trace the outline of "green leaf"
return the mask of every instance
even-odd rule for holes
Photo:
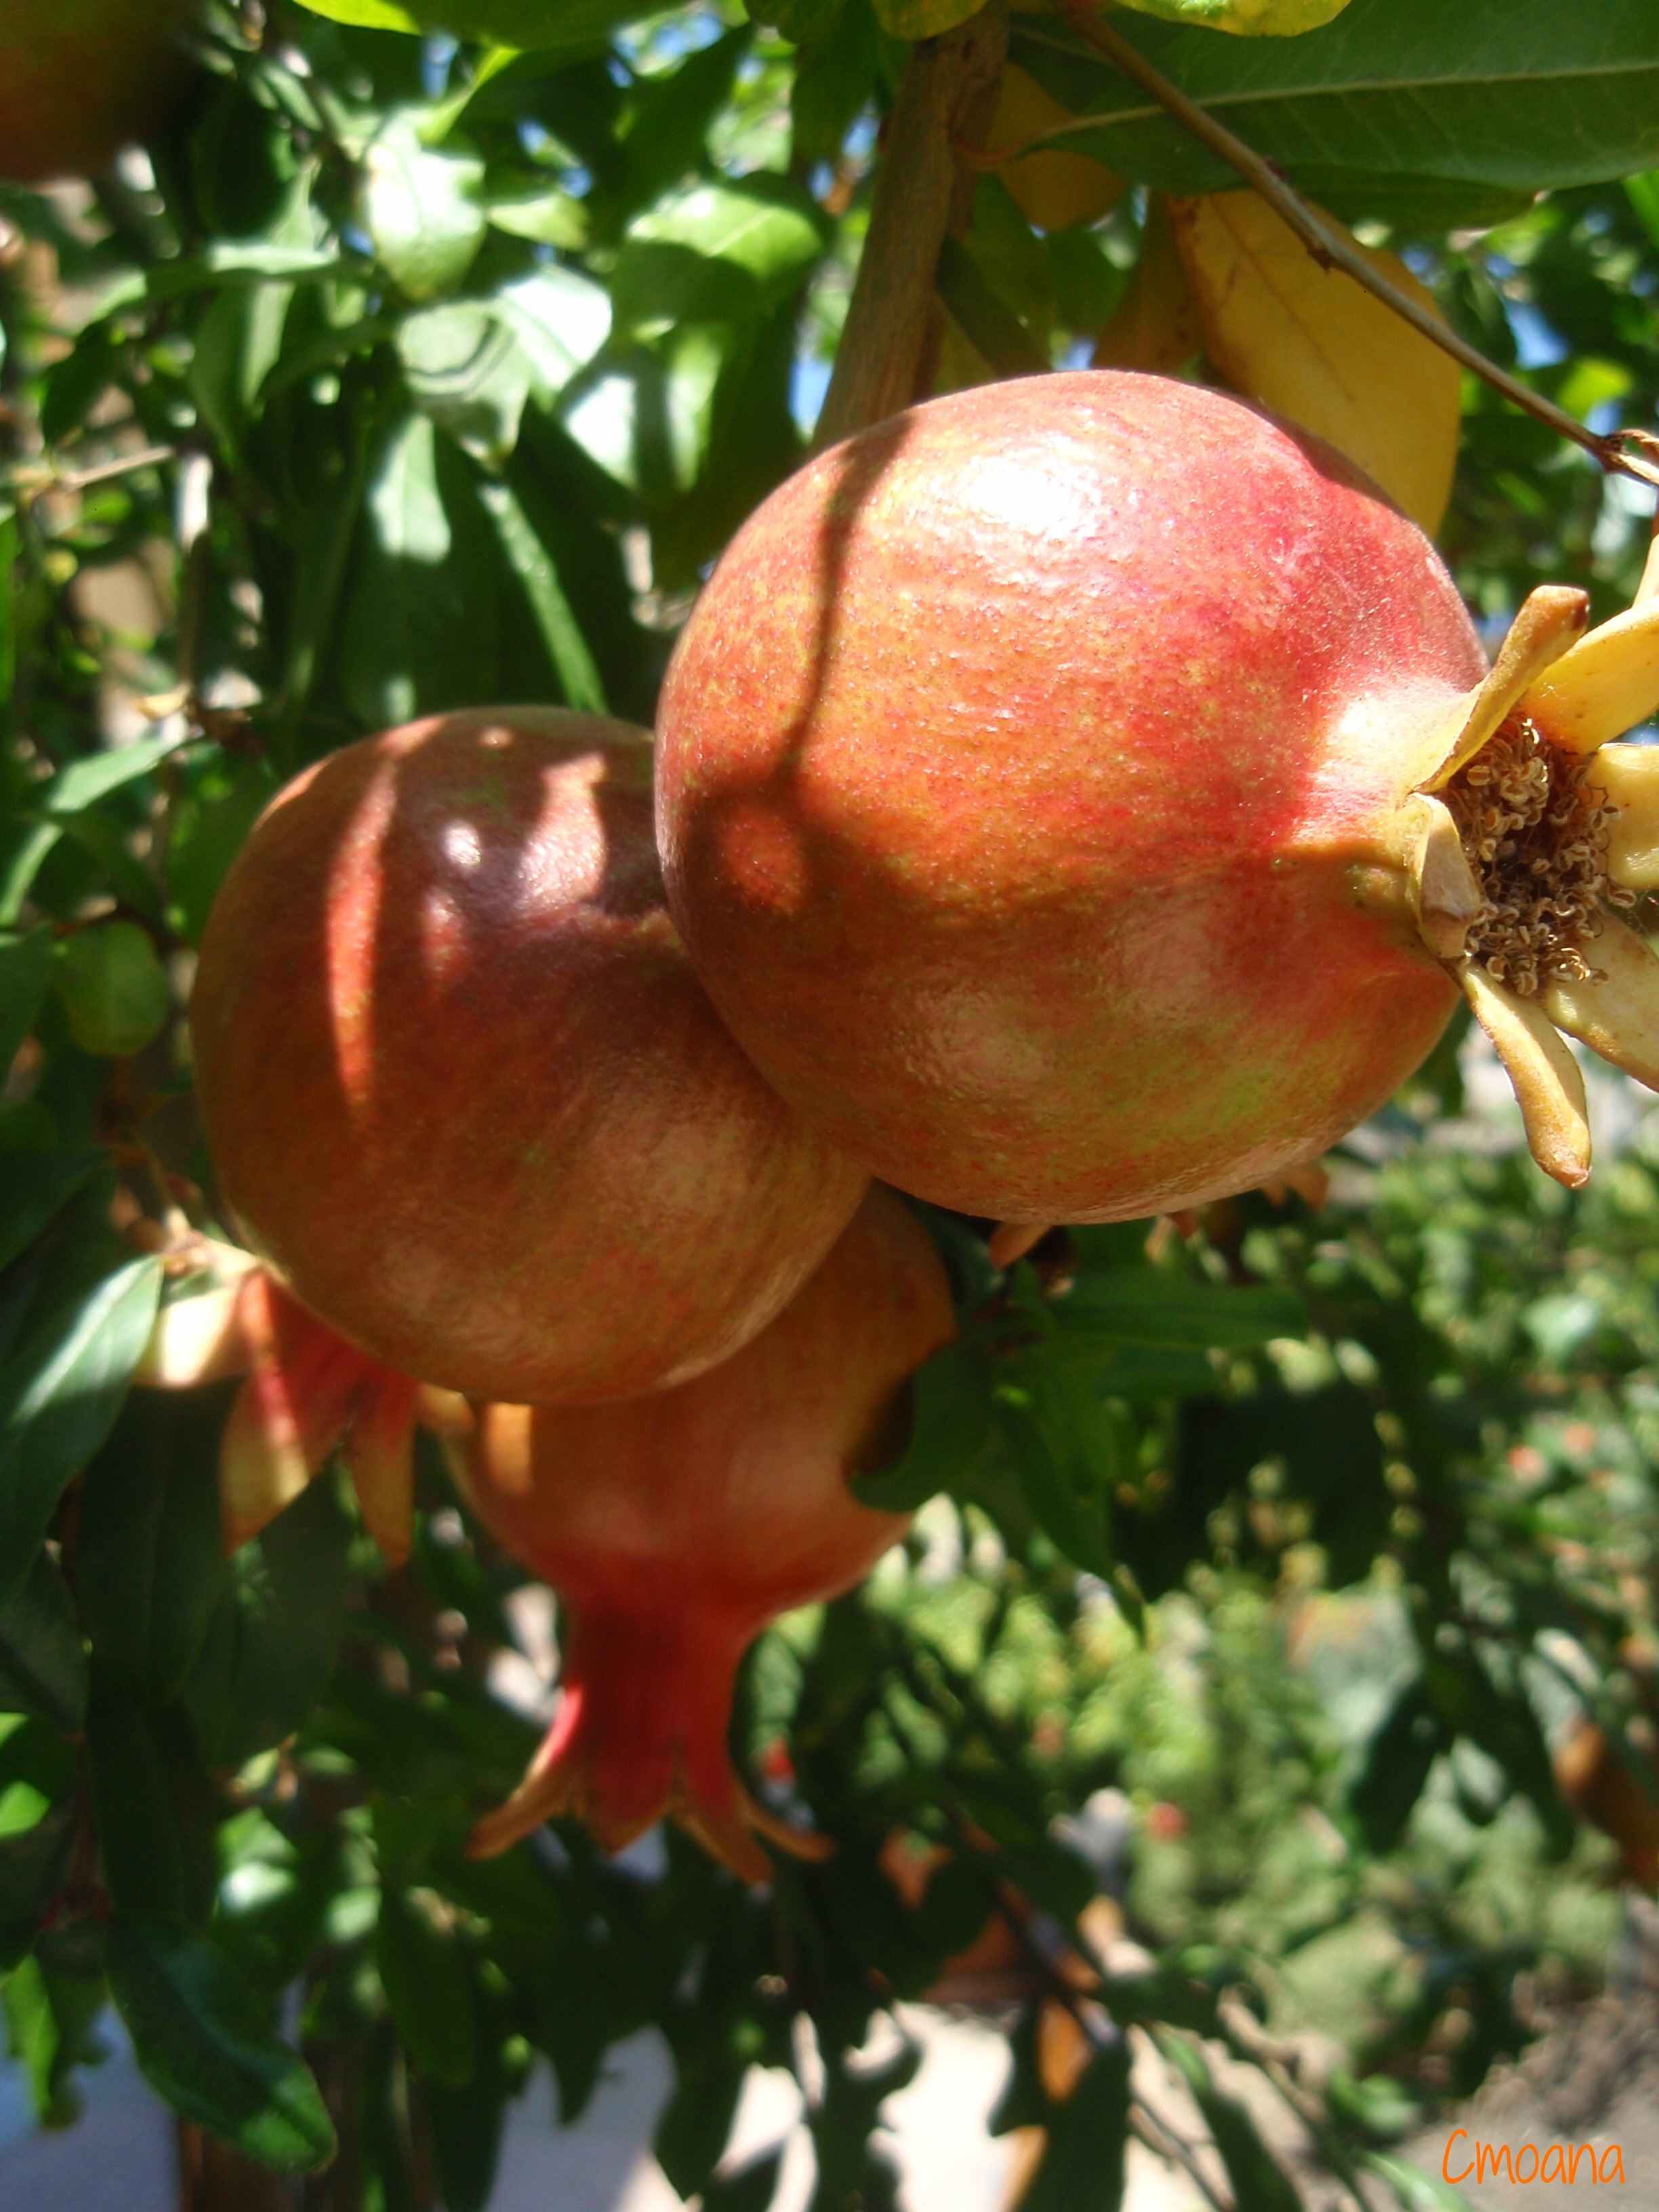
[[[1659,170],[1654,170],[1625,179],[1625,191],[1649,238],[1656,246],[1659,246]]]
[[[16,670],[16,629],[14,573],[18,549],[18,527],[15,509],[9,502],[0,503],[0,732],[9,729]],[[3,338],[0,337],[0,363],[4,363]]]
[[[1127,2038],[1121,2036],[1109,2047],[1096,2051],[1072,2092],[1050,2120],[1048,2142],[1041,2164],[1021,2200],[1022,2212],[1119,2212],[1123,2201],[1129,2107],[1129,2054]]]
[[[912,1512],[930,1497],[959,1481],[981,1456],[991,1439],[993,1406],[988,1359],[984,1346],[960,1340],[932,1356],[911,1379],[911,1434],[903,1452],[891,1464],[853,1476],[851,1487],[861,1502],[879,1510]]]
[[[1046,373],[1052,364],[1023,324],[991,288],[973,256],[958,240],[947,236],[942,247],[934,280],[939,299],[963,335],[998,377],[1015,377]]]
[[[198,1759],[187,1719],[179,1707],[146,1710],[102,1666],[94,1663],[88,1720],[88,1768],[104,1878],[118,1912],[163,1913],[199,1923],[207,1918],[214,1893],[213,1830],[214,1803],[210,1784]]]
[[[390,118],[363,155],[359,205],[360,217],[382,264],[409,299],[432,300],[458,285],[474,259],[487,225],[477,196],[484,174],[483,163],[471,155],[428,147],[421,140],[419,112],[406,111]]]
[[[140,1051],[159,1034],[171,1012],[171,987],[149,933],[135,922],[119,919],[79,931],[58,943],[52,981],[66,1013],[71,1035],[82,1051],[99,1055],[127,1057]]]
[[[914,41],[935,37],[977,15],[985,0],[874,0],[875,12],[883,29],[894,38]]]
[[[230,1585],[222,1596],[204,1647],[181,1694],[193,1717],[204,1754],[213,1765],[238,1765],[292,1734],[313,1708],[333,1670],[344,1629],[350,1590],[349,1556],[353,1528],[327,1476],[316,1480],[256,1539],[232,1556]]]
[[[409,390],[416,405],[477,460],[492,466],[502,462],[516,445],[520,416],[532,383],[530,362],[507,327],[480,305],[458,302],[436,307],[407,318],[399,327],[397,343]]]
[[[82,1489],[76,1537],[75,1569],[84,1620],[96,1656],[131,1694],[159,1705],[176,1697],[204,1643],[226,1580],[218,1493],[218,1447],[227,1409],[228,1389],[181,1392],[141,1389],[131,1392],[106,1442],[88,1466]]]
[[[470,1972],[453,1927],[440,1924],[431,1896],[392,1885],[383,1888],[374,1942],[375,1966],[400,2035],[416,2063],[434,2080],[459,2086],[471,2079],[477,2057],[475,2010]]]
[[[104,1964],[111,1990],[147,2080],[176,2110],[261,2162],[282,2171],[317,2171],[335,2154],[334,2131],[310,2070],[269,2028],[263,2007],[219,1948],[179,1920],[147,1917],[114,1919],[105,1933]]]
[[[18,1335],[0,1362],[0,1606],[9,1603],[30,1573],[34,1553],[65,1485],[99,1448],[114,1419],[130,1377],[152,1328],[162,1277],[159,1260],[141,1258],[108,1273],[102,1244],[83,1245],[70,1237],[33,1297]]]
[[[517,341],[531,366],[536,396],[542,404],[550,404],[575,374],[600,350],[611,331],[611,298],[603,288],[571,270],[551,266],[526,274],[499,288],[489,303],[491,311]]]
[[[1351,1789],[1348,1801],[1369,1850],[1379,1856],[1395,1848],[1405,1832],[1437,1757],[1451,1745],[1452,1737],[1434,1707],[1420,1676],[1407,1684],[1367,1746],[1364,1764]]]
[[[440,32],[516,48],[578,52],[603,46],[614,27],[655,11],[655,0],[411,0],[407,9],[393,0],[301,0],[312,12],[338,21],[367,28],[420,33]]]
[[[470,2082],[459,2087],[434,2081],[427,2085],[424,2100],[447,2212],[486,2212],[494,2190],[510,2089],[502,2065],[499,2039],[484,2049]]]
[[[583,203],[561,187],[543,185],[523,192],[491,197],[483,203],[489,224],[503,233],[568,252],[580,252],[588,244],[588,219]]]
[[[21,935],[0,934],[0,1073],[9,1068],[18,1051],[35,1025],[51,976],[54,938],[49,927],[40,926]]]
[[[1386,2183],[1403,2212],[1474,2212],[1469,2199],[1443,2179],[1394,2154],[1372,2150],[1359,2153],[1358,2164]]]
[[[1158,2037],[1158,2046],[1181,2075],[1203,2116],[1223,2161],[1239,2212],[1304,2212],[1302,2197],[1268,2150],[1248,2108],[1237,2099],[1218,2087],[1203,2053],[1194,2045],[1173,2034]]]
[[[411,412],[392,424],[384,438],[369,477],[356,545],[346,581],[339,670],[348,702],[362,723],[370,727],[401,723],[420,714],[495,696],[499,564],[466,460],[424,415]]]
[[[102,1983],[95,1973],[54,1972],[38,1957],[23,1959],[4,1984],[3,1997],[9,2047],[25,2069],[36,2115],[43,2125],[63,2128],[79,2117],[81,2105],[70,2079],[76,2066],[97,2060],[103,2053],[90,2031],[105,2000]]]
[[[129,783],[147,774],[188,740],[188,732],[164,732],[75,762],[60,771],[46,789],[42,804],[46,815],[59,819],[76,815]]]
[[[194,944],[198,944],[215,897],[233,859],[278,785],[269,763],[258,758],[216,755],[204,762],[172,810],[168,826],[166,862],[167,925]]]
[[[27,1580],[0,1613],[0,1709],[31,1714],[69,1735],[79,1734],[84,1724],[88,1692],[88,1666],[82,1635],[70,1595],[57,1565],[44,1549],[37,1553]]]
[[[541,637],[559,678],[566,704],[588,712],[606,712],[604,685],[547,548],[536,536],[524,509],[506,482],[481,484],[479,499],[495,526],[504,558],[523,588]]]
[[[1398,177],[1536,191],[1614,179],[1652,167],[1659,157],[1659,6],[1655,0],[1607,0],[1596,9],[1563,12],[1550,0],[1505,0],[1502,7],[1446,7],[1442,0],[1356,0],[1316,37],[1238,40],[1131,16],[1114,27],[1201,106],[1306,190],[1328,190],[1332,179]],[[1174,192],[1200,193],[1235,187],[1237,176],[1140,90],[1042,19],[1019,18],[1013,32],[1013,57],[1090,127],[1055,143],[1100,160],[1120,173]]]
[[[823,252],[821,224],[793,195],[766,188],[752,179],[743,185],[699,183],[675,194],[630,227],[611,282],[613,310],[618,331],[659,332],[678,323],[735,321],[762,313],[799,287]]]
[[[107,1164],[107,1155],[96,1150],[47,1152],[27,1151],[14,1154],[0,1154],[0,1268],[7,1267],[44,1231],[69,1200]]]
[[[0,829],[0,928],[9,932],[15,927],[37,874],[62,837],[62,827],[55,822],[21,819]]]
[[[1266,1285],[1236,1287],[1164,1275],[1151,1269],[1125,1268],[1088,1273],[1049,1307],[1063,1334],[1113,1343],[1163,1347],[1243,1348],[1305,1334],[1308,1321],[1301,1301],[1294,1294]]]

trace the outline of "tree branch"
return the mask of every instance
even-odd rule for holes
[[[865,247],[814,442],[819,450],[911,404],[933,308],[935,272],[946,232],[962,216],[973,179],[958,161],[957,148],[977,143],[989,118],[1007,49],[1006,0],[992,0],[974,16],[946,33],[913,46],[885,135]]]
[[[1085,15],[1074,0],[1068,12],[1073,30],[1238,173],[1286,222],[1322,267],[1339,268],[1434,343],[1534,419],[1589,452],[1602,468],[1659,487],[1654,440],[1639,430],[1599,434],[1493,362],[1374,269],[1345,232],[1328,223],[1273,167],[1180,89],[1127,40],[1097,17]],[[1060,125],[1042,137],[1057,138],[1075,125]]]

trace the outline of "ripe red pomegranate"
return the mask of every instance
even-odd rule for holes
[[[183,33],[199,10],[198,0],[7,0],[0,15],[0,175],[23,183],[68,173],[94,174],[107,166],[122,145],[160,127],[188,77],[189,57]]]
[[[659,831],[671,903],[699,972],[733,1032],[782,1093],[881,1176],[938,1202],[1018,1222],[1108,1219],[1192,1207],[1310,1159],[1388,1097],[1431,1048],[1462,988],[1511,1069],[1540,1160],[1569,1183],[1589,1171],[1582,1080],[1553,1024],[1659,1080],[1659,965],[1607,908],[1610,864],[1629,886],[1659,877],[1659,794],[1637,748],[1584,758],[1659,703],[1659,609],[1648,604],[1584,639],[1585,595],[1547,587],[1529,600],[1492,674],[1450,579],[1419,530],[1334,450],[1232,397],[1159,378],[1103,371],[994,384],[916,407],[826,453],[779,489],[738,532],[696,607],[670,669],[659,720]]]
[[[682,1379],[726,1357],[776,1313],[826,1251],[855,1208],[866,1177],[784,1106],[729,1039],[694,976],[665,908],[651,836],[650,740],[626,725],[554,709],[511,708],[438,716],[349,746],[301,775],[268,808],[228,875],[206,931],[191,1014],[202,1110],[222,1188],[250,1244],[307,1307],[386,1368],[471,1395],[525,1401],[625,1395]]]
[[[931,1243],[902,1200],[876,1187],[817,1272],[772,1324],[730,1361],[679,1389],[605,1407],[483,1407],[474,1431],[448,1443],[457,1476],[482,1520],[513,1553],[560,1593],[562,1699],[552,1729],[514,1796],[477,1826],[470,1847],[477,1856],[497,1853],[553,1814],[575,1811],[607,1849],[619,1849],[667,1812],[748,1879],[766,1879],[770,1867],[751,1830],[795,1850],[804,1840],[752,1803],[731,1767],[726,1734],[737,1665],[760,1628],[783,1611],[848,1589],[905,1530],[907,1520],[858,1504],[846,1477],[879,1454],[904,1379],[955,1332],[948,1283]]]

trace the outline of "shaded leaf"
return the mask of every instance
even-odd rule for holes
[[[42,925],[21,935],[0,935],[0,1076],[9,1068],[18,1051],[34,1026],[51,977],[54,940],[50,928]],[[5,1208],[0,1205],[0,1218],[4,1218]]]
[[[936,37],[978,13],[985,0],[875,0],[876,15],[884,30],[895,38],[915,40]]]
[[[1043,2158],[1021,2200],[1023,2212],[1118,2212],[1123,2202],[1129,2101],[1129,2056],[1127,2039],[1121,2038],[1109,2048],[1096,2050],[1066,2101],[1051,2119]]]
[[[477,2060],[477,2031],[471,1977],[453,1929],[441,1925],[427,1900],[395,1885],[383,1887],[374,1946],[375,1965],[398,2032],[416,2063],[435,2081],[459,2086],[471,2078]]]
[[[315,1481],[258,1536],[232,1556],[229,1589],[222,1595],[200,1655],[182,1691],[205,1757],[214,1765],[238,1765],[291,1734],[313,1710],[333,1668],[343,1631],[349,1594],[349,1550],[352,1530],[329,1479]]]
[[[742,185],[699,183],[672,197],[632,225],[614,271],[611,297],[618,331],[660,331],[676,323],[727,321],[762,313],[799,285],[819,257],[823,243],[820,222],[797,198],[751,179]]]
[[[118,1912],[161,1913],[198,1923],[206,1919],[215,1891],[212,1830],[215,1808],[210,1782],[197,1757],[187,1720],[178,1708],[143,1709],[104,1667],[94,1664],[88,1719],[88,1768],[105,1881]]]
[[[98,1448],[107,1433],[153,1322],[161,1283],[160,1261],[142,1258],[107,1273],[106,1252],[69,1237],[30,1303],[22,1328],[0,1364],[0,1606],[9,1602],[31,1571],[33,1556],[64,1486]]]
[[[171,1007],[171,985],[148,932],[135,922],[117,920],[75,933],[58,944],[52,982],[64,1007],[72,1036],[84,1052],[107,1056],[128,1056],[143,1049],[161,1030]]]
[[[133,1390],[106,1443],[86,1471],[77,1520],[75,1569],[86,1626],[97,1656],[135,1696],[161,1705],[177,1694],[202,1646],[228,1574],[222,1544],[217,1452],[230,1392],[227,1389],[179,1390]]]
[[[60,1571],[44,1549],[37,1553],[27,1578],[0,1613],[0,1709],[32,1714],[66,1734],[78,1734],[84,1723],[88,1691],[88,1668],[82,1634]]]
[[[103,1959],[111,1991],[147,2079],[175,2109],[258,2160],[283,2171],[316,2171],[335,2154],[334,2131],[310,2071],[292,2051],[270,2033],[259,2002],[218,1948],[178,1920],[117,1917],[106,1931]]]

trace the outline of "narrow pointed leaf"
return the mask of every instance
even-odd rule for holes
[[[282,2171],[316,2172],[335,2154],[334,2131],[311,2073],[296,2054],[270,2032],[262,2006],[221,1949],[175,1918],[151,1916],[114,1920],[105,1934],[104,1964],[110,1988],[146,2077],[174,2109],[258,2160]]]

